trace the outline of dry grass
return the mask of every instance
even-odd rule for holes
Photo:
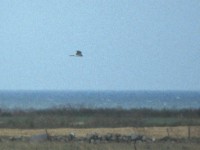
[[[179,126],[177,127],[141,127],[137,128],[133,127],[115,128],[68,128],[62,128],[52,129],[48,129],[48,133],[53,136],[54,135],[66,135],[72,132],[76,134],[77,137],[82,137],[88,134],[89,133],[97,133],[101,135],[106,135],[104,134],[111,133],[116,134],[116,133],[125,135],[136,134],[140,134],[148,136],[157,138],[161,138],[169,135],[171,137],[179,138],[183,138],[188,137],[188,127],[186,126]],[[43,129],[0,129],[0,136],[31,136],[37,134],[45,133],[45,130]],[[190,131],[191,133],[191,137],[200,137],[200,126],[192,126]]]
[[[80,128],[82,129],[74,128],[66,128],[48,129],[48,133],[51,135],[65,135],[73,132],[79,137],[84,136],[88,133],[95,132],[102,135],[109,133],[117,133],[127,135],[134,133],[136,134],[140,134],[148,136],[157,138],[161,138],[169,135],[171,137],[181,138],[188,137],[188,126],[179,126],[177,127],[143,127],[137,128],[133,127],[117,128],[90,128],[86,129]],[[134,148],[133,143],[110,143],[94,144],[74,142],[65,143],[65,142],[26,142],[18,141],[20,142],[14,141],[16,142],[1,142],[0,149],[11,150],[68,150],[120,150],[124,149],[125,150],[133,150]],[[190,143],[192,142],[161,142],[157,142],[143,143],[137,143],[137,149],[142,150],[161,150],[159,149],[166,150],[200,150],[200,144],[196,142]],[[0,136],[31,136],[37,134],[45,133],[45,129],[0,129]],[[200,137],[200,126],[192,126],[190,129],[191,137]]]

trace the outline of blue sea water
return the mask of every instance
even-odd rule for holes
[[[150,108],[159,109],[166,108],[171,109],[194,108],[200,108],[200,92],[182,91],[0,91],[0,109],[41,109],[57,107],[77,107],[106,108],[122,108],[126,109],[137,108]]]

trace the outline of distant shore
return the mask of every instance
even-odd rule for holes
[[[130,110],[120,108],[106,109],[75,108],[67,107],[63,107],[61,108],[57,108],[37,110],[32,109],[28,110],[22,110],[18,109],[14,110],[0,110],[0,128],[8,128],[31,129],[56,128],[100,128],[105,127],[103,128],[135,127],[139,127],[172,126],[200,126],[200,109],[178,109],[180,110],[172,109],[164,109],[160,110],[152,109],[128,109]]]

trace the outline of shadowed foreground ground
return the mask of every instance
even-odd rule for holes
[[[0,149],[3,150],[134,150],[134,144],[132,143],[127,144],[125,143],[109,143],[99,144],[79,143],[70,143],[52,142],[36,143],[16,142],[8,142],[6,143],[1,143],[0,145]],[[158,143],[138,143],[136,144],[136,148],[139,150],[199,150],[200,148],[200,144],[196,143],[180,143],[164,142],[160,142]]]

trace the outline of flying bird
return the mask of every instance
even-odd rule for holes
[[[82,57],[83,56],[81,51],[79,50],[77,50],[75,55],[69,55],[71,56]]]

